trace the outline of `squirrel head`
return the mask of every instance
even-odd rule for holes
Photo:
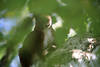
[[[52,27],[52,20],[51,16],[47,16],[41,15],[38,16],[37,14],[35,17],[36,22],[35,27],[35,28],[39,29],[43,29],[41,30]]]

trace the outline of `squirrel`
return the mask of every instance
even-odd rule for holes
[[[19,51],[19,56],[22,67],[29,67],[33,64],[35,64],[38,59],[41,60],[41,59],[45,59],[45,56],[53,51],[53,48],[55,50],[56,49],[56,45],[55,45],[53,32],[52,25],[52,20],[51,16],[40,15],[36,15],[35,18],[36,23],[35,21],[35,27],[34,31],[33,31],[30,33],[28,35],[25,39],[23,43],[22,49],[21,47]]]

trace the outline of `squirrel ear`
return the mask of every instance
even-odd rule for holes
[[[49,29],[52,25],[52,20],[51,16],[47,16],[48,20],[48,27]]]
[[[32,31],[34,31],[36,23],[36,19],[34,17],[32,20],[33,24]]]

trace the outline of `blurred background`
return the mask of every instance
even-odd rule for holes
[[[72,61],[72,57],[71,59],[67,59],[69,58],[69,54],[67,54],[67,52],[69,49],[70,51],[69,46],[71,46],[71,47],[76,44],[76,49],[77,47],[78,49],[77,44],[81,45],[79,38],[81,38],[83,42],[85,38],[94,37],[92,38],[97,38],[100,46],[100,41],[99,43],[100,37],[100,0],[0,0],[0,67],[21,67],[18,54],[19,48],[21,48],[23,41],[26,35],[31,32],[33,27],[34,27],[34,23],[31,20],[33,19],[29,19],[26,17],[30,17],[34,15],[35,14],[47,14],[52,16],[53,28],[55,30],[54,34],[55,40],[57,44],[58,49],[53,54],[49,56],[45,63],[44,62],[43,66],[48,67],[50,64],[55,66],[50,66],[51,67],[99,67],[100,63],[100,55],[100,51],[99,46],[94,50],[94,54],[97,56],[97,60],[94,61],[89,63],[89,66],[87,63],[89,62],[84,63],[86,62],[81,63],[81,65],[75,61]],[[69,42],[70,41],[73,45],[68,45],[66,46],[67,42]],[[65,50],[62,50],[62,48],[66,48]],[[75,38],[72,37],[77,36],[76,38]],[[69,39],[72,38],[74,39],[71,40]],[[54,55],[56,52],[56,56]],[[59,61],[60,60],[60,62],[56,62]],[[87,37],[82,37],[85,36]],[[73,49],[75,49],[74,47]],[[58,59],[59,57],[60,59]],[[77,40],[79,41],[76,41]],[[55,60],[57,61],[54,61]]]

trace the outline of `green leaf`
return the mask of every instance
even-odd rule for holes
[[[9,11],[18,10],[22,9],[22,6],[23,8],[27,0],[1,0],[0,3],[0,11],[3,10],[7,9],[5,10]]]
[[[51,13],[55,8],[56,10],[57,4],[58,4],[56,0],[30,0],[29,3],[29,5],[28,5],[31,12],[38,13],[42,13],[46,14],[47,13]]]

